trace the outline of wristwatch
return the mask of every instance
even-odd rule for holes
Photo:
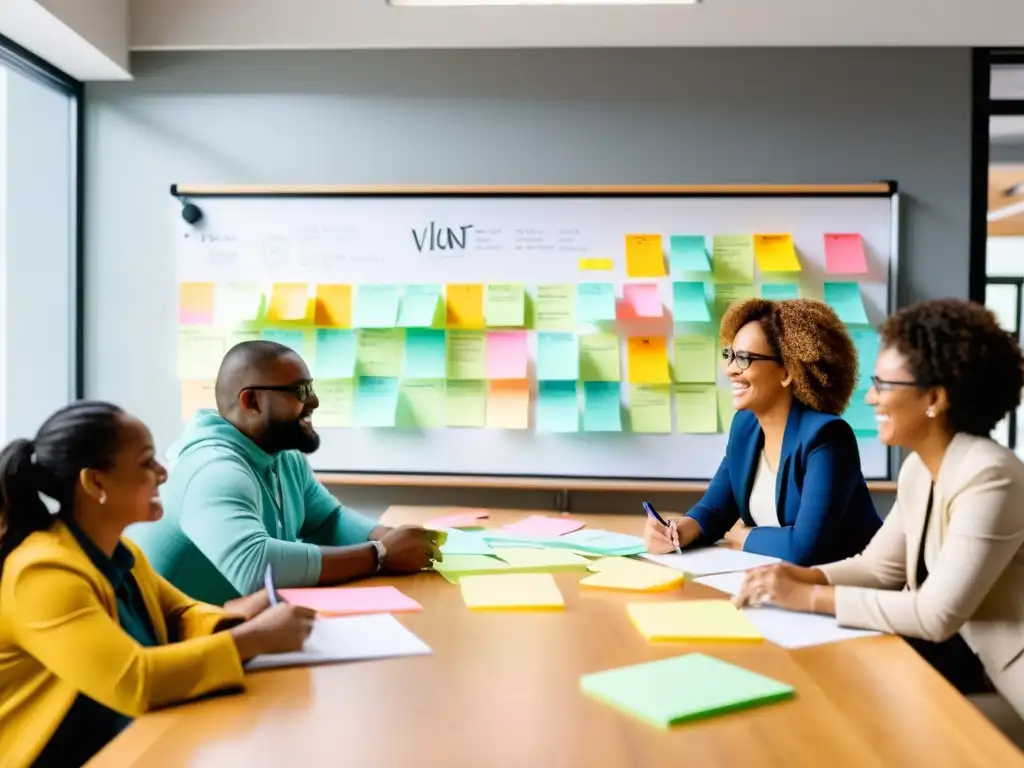
[[[387,552],[385,545],[380,540],[371,540],[370,543],[375,547],[377,555],[377,562],[376,573],[378,573],[382,570]]]

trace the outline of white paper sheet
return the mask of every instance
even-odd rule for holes
[[[671,568],[689,573],[695,578],[708,575],[741,571],[760,566],[781,562],[779,558],[760,555],[716,545],[685,552],[681,554],[651,555],[642,555],[647,559]]]
[[[313,630],[300,652],[266,655],[255,657],[246,664],[247,671],[348,661],[428,654],[432,653],[432,649],[390,614],[377,614],[364,616],[317,619]]]

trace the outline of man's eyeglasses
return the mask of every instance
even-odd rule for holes
[[[296,399],[301,403],[306,403],[315,394],[312,382],[304,382],[299,384],[289,385],[265,386],[253,386],[244,388],[241,392],[248,391],[268,391],[287,392],[293,394]]]
[[[728,365],[734,362],[740,370],[747,370],[753,361],[766,361],[779,362],[779,358],[775,356],[758,354],[745,351],[735,351],[731,348],[727,347],[722,349],[721,356],[726,363]]]
[[[875,389],[880,392],[885,391],[891,391],[896,388],[901,387],[920,387],[919,382],[908,381],[888,380],[882,379],[877,376],[871,376],[871,382]]]

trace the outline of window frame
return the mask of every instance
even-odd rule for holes
[[[1000,276],[986,277],[986,285],[1008,285],[1016,288],[1016,327],[1014,332],[1019,343],[1022,331],[1021,321],[1024,314],[1024,277]],[[1017,408],[1010,410],[1007,416],[1007,447],[1012,451],[1016,451],[1017,445]]]

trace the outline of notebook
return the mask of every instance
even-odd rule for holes
[[[683,601],[632,603],[627,605],[627,612],[632,622],[645,638],[652,641],[728,640],[761,641],[763,636],[756,626],[728,600],[689,600]]]
[[[564,599],[552,575],[543,573],[521,573],[517,574],[503,574],[466,576],[460,579],[460,586],[465,604],[471,610],[498,610],[531,609],[554,610],[564,609]]]

